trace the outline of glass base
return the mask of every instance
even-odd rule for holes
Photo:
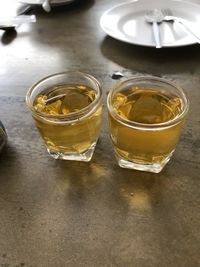
[[[95,142],[90,148],[85,151],[81,153],[67,153],[55,151],[47,147],[47,150],[50,155],[55,159],[67,160],[76,161],[89,162],[92,158],[96,144]]]
[[[154,173],[158,173],[161,172],[164,167],[170,159],[173,152],[169,154],[165,159],[158,163],[140,163],[132,161],[129,161],[122,158],[118,155],[116,155],[117,161],[118,161],[118,165],[123,168],[132,169],[142,171],[150,172]]]

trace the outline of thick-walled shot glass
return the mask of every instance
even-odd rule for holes
[[[108,96],[107,102],[109,117],[110,134],[117,160],[120,167],[159,173],[170,159],[174,151],[180,135],[189,106],[188,100],[182,88],[164,79],[153,77],[136,77],[124,81],[116,85],[110,92]]]
[[[44,141],[48,151],[51,156],[57,159],[85,161],[90,161],[91,159],[98,139],[101,122],[102,108],[102,91],[99,82],[91,75],[77,71],[68,71],[51,75],[39,81],[30,88],[26,96],[26,102],[31,112],[37,127]]]

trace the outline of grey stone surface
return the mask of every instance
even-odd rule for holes
[[[196,45],[186,47],[157,50],[126,44],[106,36],[99,26],[100,15],[120,0],[78,1],[70,5],[55,8],[48,14],[42,11],[40,7],[35,7],[32,12],[37,15],[37,24],[23,25],[18,28],[16,33],[8,33],[0,32],[0,117],[8,132],[8,145],[0,155],[0,267],[126,267],[200,267],[200,215],[199,211],[200,205],[200,155],[200,47]],[[141,75],[155,75],[169,79],[184,87],[190,99],[191,106],[188,118],[178,147],[170,162],[160,174],[153,174],[122,169],[117,166],[110,143],[107,126],[106,101],[107,92],[118,81],[111,78],[116,71],[123,73],[125,77]],[[29,87],[39,79],[49,74],[69,69],[78,69],[92,74],[101,82],[104,93],[104,120],[99,141],[92,161],[87,163],[56,161],[47,154],[25,103],[25,95]]]

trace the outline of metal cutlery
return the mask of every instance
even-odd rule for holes
[[[20,16],[10,17],[0,18],[0,28],[3,29],[9,28],[13,28],[18,25],[25,23],[31,23],[36,22],[36,16],[34,15],[18,15]]]
[[[47,12],[50,12],[51,11],[50,0],[44,0],[44,2],[42,4],[43,9]]]
[[[161,11],[156,9],[152,9],[154,10],[150,10],[146,11],[145,18],[148,23],[152,24],[152,28],[154,36],[154,37],[156,48],[161,48],[162,46],[161,41],[159,28],[159,24],[163,21],[164,17]]]
[[[20,23],[20,24],[28,21],[30,22],[34,22],[36,21],[36,17],[33,15],[30,19],[30,16],[22,17],[22,15],[24,15],[28,13],[32,8],[32,6],[30,5],[25,4],[23,5],[22,5],[18,8],[16,16],[12,17],[0,18],[0,28],[1,30],[10,31],[15,30],[15,26],[17,26],[16,22],[19,22],[19,18],[21,20]],[[22,19],[23,17],[23,21]]]
[[[161,12],[163,15],[163,21],[174,22],[176,21],[177,22],[183,26],[186,32],[194,37],[199,44],[200,42],[200,37],[192,31],[189,27],[190,26],[187,26],[184,20],[184,19],[178,17],[173,15],[172,11],[168,8],[166,9],[162,9]]]
[[[16,13],[18,13],[15,15],[22,15],[27,14],[31,9],[32,11],[32,5],[28,4],[23,4],[19,6]]]

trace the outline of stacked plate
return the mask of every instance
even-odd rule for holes
[[[65,5],[75,1],[76,0],[51,0],[49,1],[51,5],[52,6]],[[45,0],[20,0],[20,2],[33,5],[42,5],[44,1]]]
[[[146,0],[134,0],[136,1],[126,2],[113,7],[105,12],[101,17],[100,24],[105,33],[114,38],[128,43],[151,47],[155,47],[155,37],[152,30],[152,24],[147,22],[144,15],[151,10],[165,10],[170,8],[174,16],[178,17],[184,24],[174,21],[161,21],[158,25],[162,47],[174,47],[190,45],[195,43],[200,42],[200,5],[190,2],[175,0],[156,0],[152,1]]]

